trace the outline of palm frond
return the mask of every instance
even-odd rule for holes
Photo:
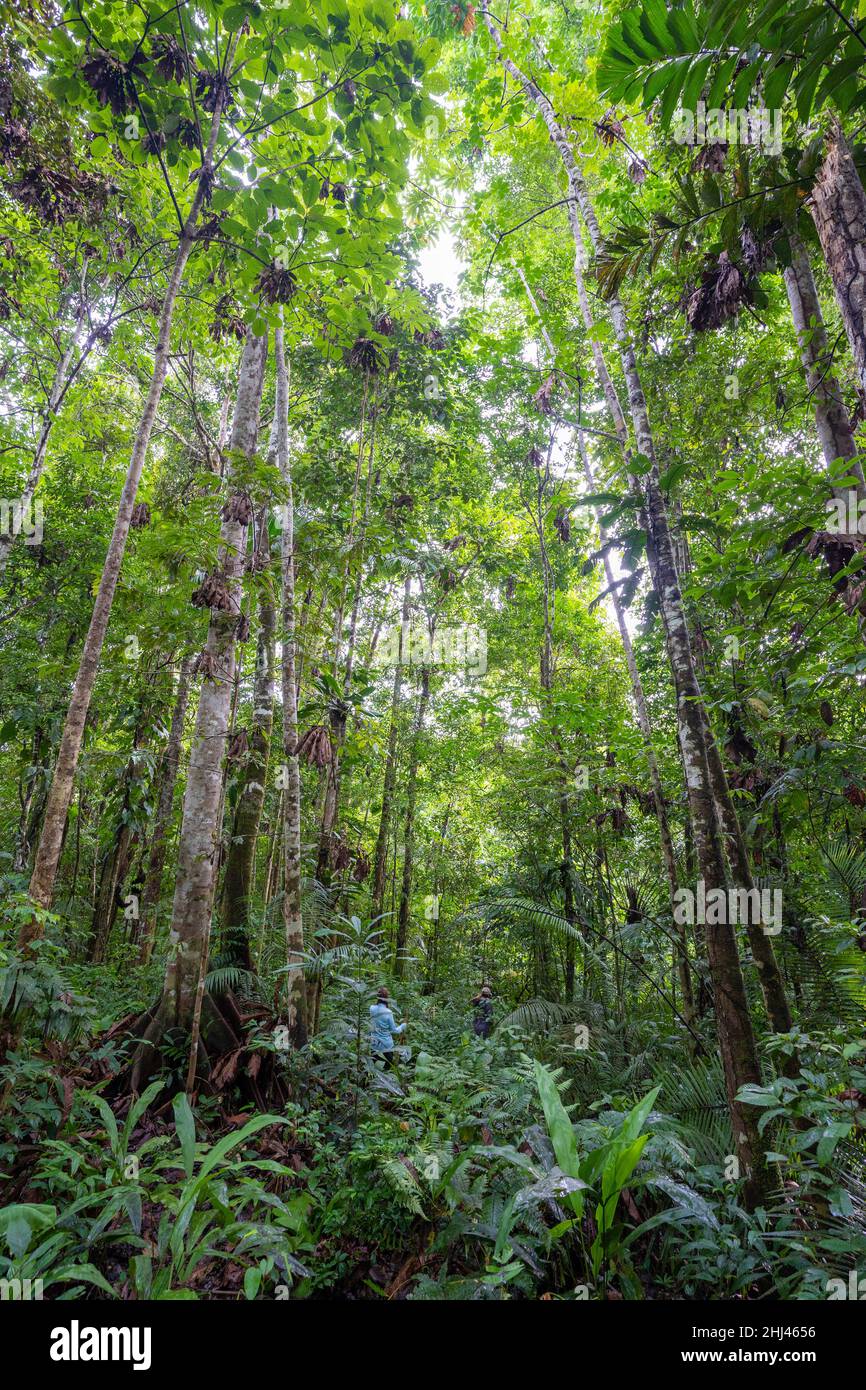
[[[843,838],[837,838],[828,845],[824,852],[824,856],[830,868],[831,876],[845,891],[852,898],[858,898],[866,888],[866,851],[858,850]]]
[[[533,998],[513,1010],[503,1018],[497,1026],[500,1029],[515,1027],[534,1032],[545,1032],[571,1022],[581,1022],[585,1015],[585,1010],[575,1005],[563,1004],[541,998]]]
[[[866,1005],[866,979],[862,954],[857,948],[848,930],[827,918],[819,918],[803,923],[797,937],[796,950],[787,952],[786,958],[790,973],[796,976],[801,1012],[810,1025],[842,1022],[856,1027],[861,1026]]]
[[[260,992],[260,981],[255,973],[233,963],[223,963],[217,958],[205,978],[205,987],[208,992],[217,995],[224,994],[230,991],[256,997]]]
[[[661,1086],[659,1101],[661,1111],[669,1118],[668,1129],[683,1141],[698,1163],[718,1163],[724,1154],[731,1153],[733,1140],[721,1061],[718,1055],[708,1059],[682,1064],[669,1063],[654,1072],[654,1081]]]

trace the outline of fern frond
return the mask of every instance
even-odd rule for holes
[[[670,1119],[667,1127],[684,1142],[698,1163],[718,1163],[720,1155],[731,1152],[732,1134],[723,1073],[720,1057],[714,1056],[705,1060],[683,1064],[669,1064],[655,1071],[654,1080],[661,1085],[660,1102],[663,1112]]]
[[[585,1016],[585,1010],[575,1005],[562,1004],[541,998],[534,998],[513,1010],[500,1021],[497,1028],[517,1027],[528,1031],[543,1032],[570,1022],[580,1022]]]
[[[235,964],[220,964],[218,958],[205,978],[205,988],[210,993],[218,995],[231,992],[254,996],[260,993],[260,981],[255,973]]]

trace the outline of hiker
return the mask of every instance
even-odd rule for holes
[[[489,1035],[491,1029],[493,1008],[492,993],[489,987],[484,985],[477,996],[470,1000],[475,1009],[474,1018],[474,1029],[475,1035],[486,1039]]]
[[[394,1049],[394,1037],[405,1031],[406,1023],[397,1025],[392,1011],[389,1005],[389,990],[382,986],[377,992],[377,1001],[370,1008],[372,1027],[371,1047],[374,1059],[380,1062],[386,1070],[393,1065]]]

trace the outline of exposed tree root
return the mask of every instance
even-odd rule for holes
[[[245,1042],[245,1019],[234,996],[229,992],[218,998],[206,992],[202,1002],[201,1029],[197,1048],[196,1089],[211,1095],[233,1089],[241,1100],[252,1101],[260,1110],[284,1103],[288,1093],[285,1081],[274,1064],[274,1054],[247,1046]],[[170,1075],[175,1092],[183,1088],[190,1047],[190,1029],[177,1020],[173,997],[164,995],[151,1009],[122,1023],[112,1033],[121,1033],[135,1042],[126,1063],[107,1088],[107,1095],[113,1098],[141,1093],[157,1072]]]

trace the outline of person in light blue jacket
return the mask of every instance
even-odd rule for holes
[[[397,1025],[392,1011],[389,1005],[389,990],[382,986],[377,993],[377,1000],[370,1009],[372,1027],[371,1040],[371,1048],[374,1058],[386,1068],[392,1067],[394,1051],[394,1037],[405,1031],[406,1023]]]

